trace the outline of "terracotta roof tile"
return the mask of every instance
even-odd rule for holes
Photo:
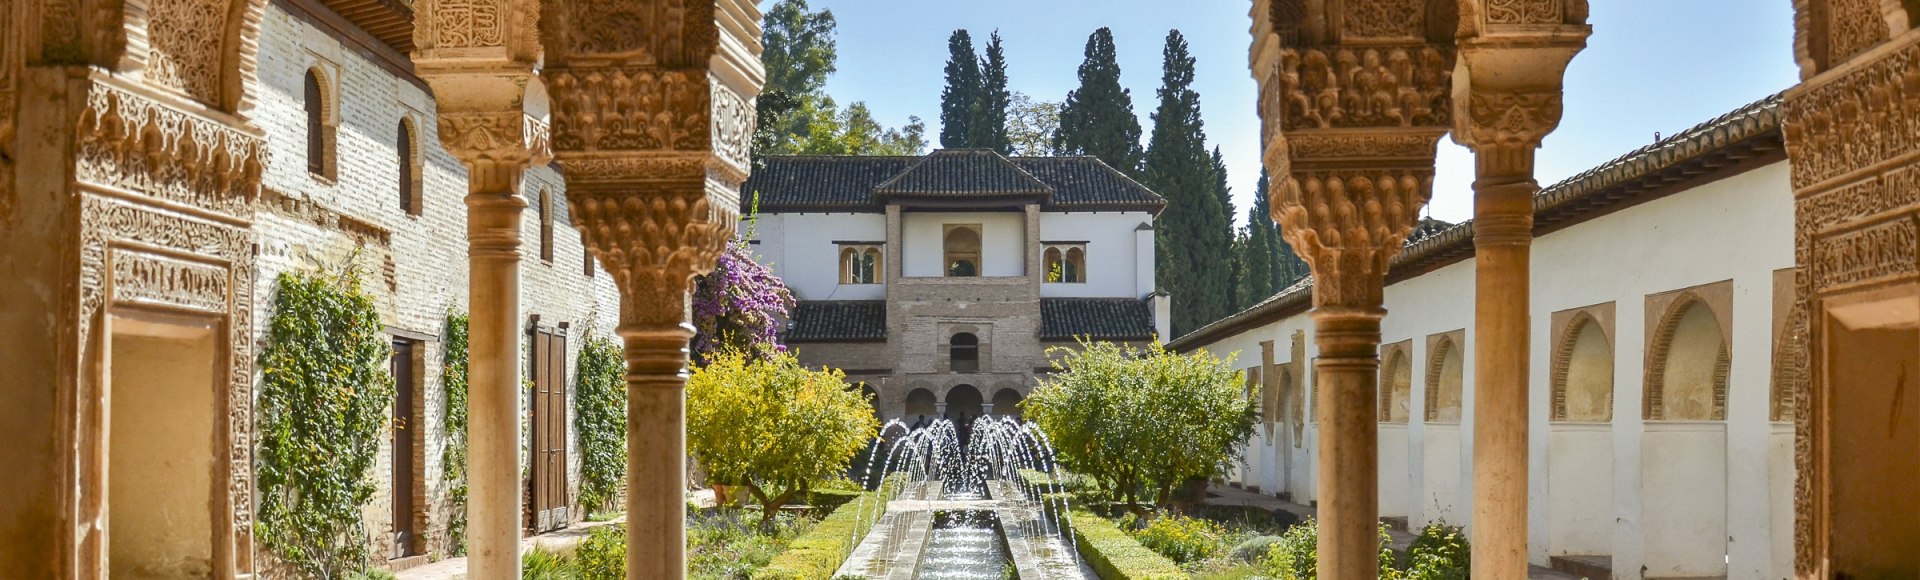
[[[744,201],[751,203],[757,194],[760,211],[771,213],[828,212],[881,212],[888,198],[944,201],[1036,199],[1045,211],[1159,211],[1167,204],[1163,197],[1093,157],[1004,157],[985,150],[941,150],[924,157],[870,156],[766,156],[742,189]]]

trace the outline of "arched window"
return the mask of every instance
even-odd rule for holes
[[[978,372],[979,366],[979,347],[978,338],[972,333],[959,333],[952,336],[950,340],[950,371],[958,373],[971,373]]]
[[[1726,383],[1730,360],[1722,329],[1713,311],[1696,297],[1688,296],[1676,303],[1658,328],[1649,370],[1644,419],[1651,420],[1695,421],[1716,421],[1725,419]]]
[[[948,225],[944,237],[945,274],[950,277],[969,277],[981,275],[981,234],[979,225]]]
[[[1425,420],[1429,422],[1456,423],[1461,421],[1464,388],[1463,381],[1463,363],[1460,349],[1452,337],[1442,337],[1435,344],[1427,376]]]
[[[1612,349],[1601,325],[1590,316],[1583,313],[1575,317],[1556,345],[1552,381],[1552,421],[1607,422],[1611,420],[1614,374]]]
[[[1064,273],[1064,281],[1070,283],[1085,283],[1085,250],[1081,247],[1074,247],[1067,251],[1063,269]]]
[[[1051,283],[1085,283],[1085,255],[1084,244],[1076,242],[1043,242],[1046,248],[1043,254],[1043,264],[1046,276],[1045,281]]]
[[[307,71],[304,81],[304,108],[307,133],[307,144],[308,168],[311,174],[328,179],[334,179],[334,135],[331,114],[330,91],[318,68]]]
[[[538,214],[540,226],[540,256],[542,260],[550,264],[553,260],[554,232],[554,196],[551,190],[543,188],[539,191]]]
[[[1380,422],[1395,423],[1407,423],[1410,419],[1411,373],[1410,357],[1401,349],[1396,349],[1389,356],[1388,362],[1382,369]]]
[[[878,247],[866,245],[842,245],[840,252],[840,284],[878,284],[881,265],[881,256]]]
[[[398,169],[397,175],[400,207],[406,214],[417,216],[422,213],[422,171],[414,126],[410,119],[403,118],[399,123],[396,150]]]

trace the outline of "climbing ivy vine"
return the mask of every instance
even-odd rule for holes
[[[258,474],[260,498],[256,533],[264,545],[306,576],[324,579],[342,578],[365,568],[369,559],[369,539],[362,514],[376,488],[369,474],[390,421],[387,410],[394,397],[394,381],[386,369],[392,350],[371,297],[363,291],[359,271],[350,266],[340,273],[303,272],[281,274],[277,280],[267,343],[259,358],[263,376],[257,413],[260,441]]]
[[[443,338],[443,354],[441,381],[446,403],[443,428],[446,439],[442,454],[443,480],[446,484],[446,500],[450,506],[446,528],[448,549],[454,555],[463,555],[466,549],[467,505],[468,409],[468,380],[469,319],[467,313],[449,312],[446,317]]]
[[[581,474],[580,499],[583,509],[590,513],[611,508],[624,473],[627,459],[625,445],[627,429],[625,363],[620,346],[609,338],[589,334],[578,357],[576,377],[575,418],[581,453]]]

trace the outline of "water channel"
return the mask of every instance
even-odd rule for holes
[[[869,455],[870,461],[862,473],[869,489],[880,491],[878,500],[857,507],[876,523],[835,575],[876,580],[1097,580],[1072,547],[1070,521],[1057,516],[1067,513],[1068,501],[1056,484],[1053,448],[1037,427],[1005,417],[982,416],[964,427],[943,419],[913,430],[896,420],[886,426]]]

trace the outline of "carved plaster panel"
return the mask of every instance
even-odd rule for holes
[[[1279,101],[1268,115],[1278,115],[1284,130],[1315,128],[1443,126],[1450,123],[1453,59],[1451,48],[1430,45],[1283,48],[1279,53],[1275,99]]]
[[[1834,186],[1829,182],[1863,170],[1909,164],[1920,149],[1920,88],[1920,60],[1920,44],[1911,44],[1879,59],[1822,83],[1796,89],[1785,104],[1784,130],[1791,163],[1793,188],[1802,192]]]
[[[224,319],[223,329],[228,335],[225,358],[228,380],[224,398],[227,452],[225,505],[229,506],[235,563],[242,575],[252,573],[252,471],[253,292],[255,271],[251,253],[253,238],[248,226],[214,223],[106,197],[84,193],[80,195],[79,301],[74,324],[79,345],[91,345],[110,297],[117,304],[161,305],[196,310]],[[104,495],[97,479],[83,477],[81,494]],[[101,510],[104,496],[82,501],[83,509]],[[81,513],[83,521],[104,517],[103,513]],[[121,245],[135,242],[143,249],[131,251]],[[100,464],[82,460],[81,465]]]
[[[259,189],[267,152],[259,136],[218,121],[186,113],[116,87],[105,81],[95,81],[88,86],[87,104],[79,119],[76,176],[84,183],[148,194],[162,199],[235,216],[248,216]]]
[[[586,151],[707,150],[717,130],[710,130],[711,101],[716,93],[709,85],[705,69],[664,69],[653,67],[598,67],[581,69],[557,68],[544,73],[553,105],[552,146],[556,151]]]
[[[1559,24],[1565,20],[1565,7],[1562,0],[1485,0],[1485,13],[1487,24]]]

